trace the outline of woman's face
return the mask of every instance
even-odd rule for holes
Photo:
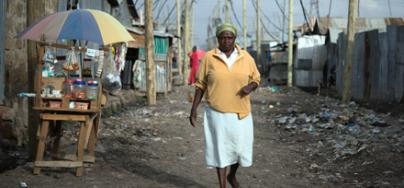
[[[227,31],[223,31],[225,32],[219,33],[221,34],[217,37],[219,45],[219,49],[224,52],[228,52],[233,50],[234,49],[236,36],[231,32]]]

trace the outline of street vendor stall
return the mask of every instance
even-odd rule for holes
[[[41,123],[38,127],[38,141],[33,174],[39,174],[42,167],[55,167],[76,168],[76,176],[82,176],[86,148],[88,151],[87,160],[95,162],[94,151],[101,114],[101,105],[105,99],[102,94],[103,87],[115,87],[115,77],[119,78],[119,72],[112,69],[122,63],[120,59],[125,53],[125,42],[134,40],[123,26],[114,18],[110,15],[102,11],[81,9],[54,13],[46,17],[19,34],[19,38],[37,41],[38,61],[35,79],[35,87],[36,95],[34,109],[40,112]],[[80,126],[77,141],[77,149],[73,160],[44,160],[46,140],[50,123],[54,123],[60,132],[61,121],[68,121],[79,122]],[[52,147],[53,154],[57,152],[59,140],[56,140]],[[108,58],[103,58],[106,53]]]

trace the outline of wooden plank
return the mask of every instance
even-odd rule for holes
[[[93,124],[93,128],[91,129],[91,133],[89,139],[87,149],[88,149],[88,153],[89,155],[94,157],[95,156],[94,151],[95,151],[95,147],[97,139],[98,128],[100,123],[102,122],[101,119],[101,113],[98,113],[96,118],[95,119]]]
[[[42,42],[38,41],[36,42],[42,46],[40,47],[51,46],[49,47],[61,48],[70,50],[71,49],[74,47],[76,52],[86,52],[87,49],[82,47],[75,47],[71,45],[62,44],[56,43]]]
[[[95,156],[91,155],[84,155],[83,161],[89,163],[95,163]]]
[[[361,100],[363,99],[364,87],[364,55],[365,51],[364,48],[365,34],[363,33],[357,33],[355,36],[354,44],[352,61],[352,65],[351,88],[351,96],[352,98]]]
[[[40,106],[36,106],[32,108],[37,111],[46,112],[58,112],[75,113],[80,113],[85,114],[92,113],[96,113],[100,111],[100,109],[90,109],[86,110],[72,109],[53,108],[44,107]]]
[[[372,93],[377,85],[377,76],[375,76],[375,71],[379,70],[378,69],[378,62],[379,54],[378,56],[379,51],[377,47],[379,46],[378,41],[378,30],[373,30],[365,33],[364,50],[364,98],[365,100],[369,100],[373,94]]]
[[[37,55],[38,53],[37,60],[36,78],[34,84],[34,89],[36,93],[36,96],[41,96],[42,82],[42,63],[43,63],[42,59],[44,55],[44,48],[42,47],[38,47],[37,50]],[[42,106],[42,102],[41,97],[36,97],[35,100],[35,106]]]
[[[41,114],[41,119],[46,120],[53,120],[70,121],[81,121],[83,122],[87,120],[88,116],[89,115],[79,115],[61,114],[52,114],[44,113],[46,114]]]
[[[380,77],[379,75],[381,67],[381,52],[380,48],[381,46],[380,41],[379,43],[381,34],[376,30],[376,31],[370,33],[369,39],[370,51],[371,49],[370,55],[370,59],[371,63],[370,68],[370,96],[370,100],[377,100],[379,94],[379,90],[377,89],[381,86],[379,86],[379,81]]]
[[[395,101],[399,103],[403,101],[404,99],[404,36],[403,31],[404,33],[404,27],[402,26],[397,26],[397,30],[396,37],[397,44],[395,52],[395,59],[396,69],[395,76],[396,74],[395,83]]]
[[[337,46],[338,44],[338,50],[337,59],[338,59],[336,67],[336,87],[339,94],[342,95],[343,89],[343,84],[344,86],[343,79],[344,71],[345,67],[344,65],[346,53],[346,51],[342,49],[346,49],[347,44],[346,43],[346,36],[344,33],[340,33],[338,39]]]
[[[35,161],[34,164],[35,167],[59,167],[70,168],[74,168],[83,167],[83,162],[81,161]]]
[[[387,84],[388,86],[388,95],[383,97],[389,102],[393,102],[394,101],[395,85],[396,84],[395,79],[396,68],[395,59],[395,52],[397,48],[397,43],[396,39],[397,27],[393,26],[388,26],[387,29],[388,50],[388,73],[389,71]]]
[[[89,121],[87,121],[87,125],[88,125],[86,133],[85,140],[84,149],[87,149],[88,144],[91,132],[92,132],[94,120],[95,119],[97,115],[95,115],[91,117]]]
[[[37,148],[36,154],[35,161],[42,161],[43,159],[45,148],[45,144],[47,133],[48,133],[49,121],[43,121],[41,126],[39,126],[40,130],[40,134],[38,143]],[[39,174],[40,172],[40,168],[38,167],[34,167],[33,174]]]
[[[389,92],[388,88],[389,84],[389,74],[390,76],[389,67],[389,63],[390,65],[388,58],[389,53],[389,49],[387,33],[381,33],[379,36],[379,41],[380,49],[379,47],[380,53],[380,62],[379,71],[378,78],[379,76],[378,85],[377,99],[380,100],[388,102],[390,100],[389,97]]]
[[[86,122],[80,123],[85,125],[80,126],[80,130],[78,142],[77,149],[77,160],[79,161],[83,161],[84,153],[84,146],[85,142],[86,134],[89,124],[90,118],[87,118]],[[82,176],[83,171],[83,167],[78,167],[76,170],[76,176]]]

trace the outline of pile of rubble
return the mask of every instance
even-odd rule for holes
[[[393,118],[389,113],[385,114],[379,114],[371,110],[362,108],[354,102],[347,104],[343,104],[336,100],[324,97],[319,97],[316,99],[305,101],[305,105],[319,106],[319,111],[309,114],[302,112],[303,105],[295,104],[288,108],[287,114],[279,114],[275,116],[272,123],[293,133],[306,133],[315,136],[324,138],[319,141],[313,148],[307,148],[308,152],[321,154],[321,148],[325,147],[332,148],[335,155],[334,160],[354,155],[366,150],[372,150],[376,147],[378,143],[383,143],[388,145],[390,150],[396,152],[404,152],[404,118]],[[273,108],[272,104],[269,108]]]

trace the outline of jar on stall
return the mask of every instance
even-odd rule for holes
[[[69,98],[73,97],[74,87],[74,80],[70,79],[66,79],[63,84],[63,92],[65,97],[69,97]]]
[[[97,99],[98,91],[98,82],[96,81],[91,80],[87,82],[87,98],[91,100],[95,100]]]
[[[85,88],[86,84],[85,81],[80,80],[82,79],[77,79],[74,83],[74,98],[79,99],[85,99],[86,97],[86,86]]]

